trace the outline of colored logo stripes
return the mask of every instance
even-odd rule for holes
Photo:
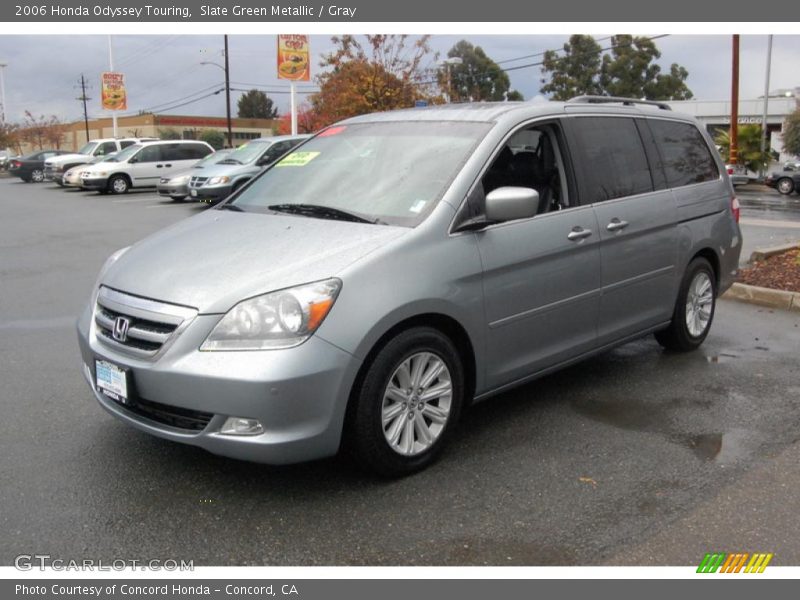
[[[746,573],[763,573],[767,566],[774,556],[772,553],[732,553],[728,554],[724,553],[706,553],[696,572],[699,573],[737,573],[741,572]]]

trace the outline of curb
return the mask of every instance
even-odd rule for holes
[[[772,289],[738,283],[734,283],[731,288],[724,293],[721,298],[781,309],[800,312],[800,293]]]
[[[795,242],[784,245],[761,249],[757,249],[751,253],[749,263],[753,263],[764,260],[770,257],[793,249],[800,248],[800,243]]]

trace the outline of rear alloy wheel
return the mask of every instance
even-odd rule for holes
[[[792,179],[788,178],[781,178],[777,183],[776,187],[779,192],[784,195],[788,195],[792,193],[795,187]]]
[[[384,476],[403,476],[425,468],[439,456],[460,414],[464,392],[464,375],[461,360],[452,342],[438,330],[427,327],[417,327],[400,333],[380,350],[373,360],[355,397],[348,429],[348,440],[358,460],[370,470]]]
[[[35,183],[40,183],[45,180],[44,179],[44,172],[40,169],[35,169],[31,171],[30,179]]]
[[[713,269],[706,259],[698,257],[691,262],[685,273],[669,327],[655,334],[657,341],[664,347],[670,350],[684,352],[693,350],[700,346],[708,334],[714,315],[716,300],[716,279]]]
[[[109,191],[113,194],[124,194],[128,192],[130,185],[128,180],[125,176],[121,175],[115,175],[109,179],[107,186],[108,191]]]

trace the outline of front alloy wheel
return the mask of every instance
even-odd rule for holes
[[[42,170],[38,169],[34,169],[31,173],[31,180],[36,183],[41,183],[44,179],[44,174]]]
[[[425,468],[439,456],[458,419],[464,396],[464,371],[460,355],[452,342],[443,332],[430,327],[422,326],[409,329],[398,334],[379,349],[365,369],[360,385],[354,391],[348,411],[345,442],[361,464],[370,470],[384,476],[403,476]]]
[[[129,183],[126,177],[118,175],[111,178],[108,183],[108,190],[115,194],[126,194],[129,188]]]
[[[411,356],[401,363],[392,375],[384,393],[382,409],[383,430],[386,441],[396,453],[406,456],[417,455],[429,449],[443,432],[449,418],[453,392],[453,387],[450,372],[443,360],[434,354],[427,352],[421,352]]]

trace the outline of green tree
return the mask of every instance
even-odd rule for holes
[[[626,35],[614,35],[611,42],[611,53],[603,56],[600,72],[600,83],[605,95],[658,100],[689,100],[693,95],[685,83],[688,73],[686,69],[676,64],[672,64],[668,75],[661,74],[661,67],[654,62],[661,54],[653,40],[646,37]]]
[[[796,156],[800,156],[800,107],[786,118],[783,128],[783,148],[785,152]]]
[[[226,136],[221,131],[209,129],[210,130],[205,130],[200,134],[199,139],[209,144],[216,150],[223,148],[226,140]]]
[[[237,102],[237,110],[239,118],[250,118],[273,119],[277,118],[278,114],[278,110],[274,105],[273,100],[267,96],[264,92],[256,89],[252,89],[240,96]]]
[[[553,99],[563,101],[578,95],[597,95],[603,93],[599,80],[602,51],[601,47],[592,36],[576,34],[571,36],[568,42],[563,45],[563,55],[559,56],[557,51],[549,50],[544,54],[542,69],[542,73],[549,76],[549,82],[541,87],[541,93],[552,94]]]
[[[616,35],[612,37],[610,52],[605,52],[591,36],[573,35],[563,49],[563,55],[559,56],[555,51],[545,52],[542,69],[546,82],[540,90],[544,93],[552,94],[554,99],[565,100],[576,95],[590,94],[659,100],[683,100],[692,98],[693,94],[686,84],[688,70],[673,62],[668,73],[662,73],[661,66],[655,62],[661,55],[653,40],[642,36]]]
[[[762,129],[760,125],[751,124],[738,126],[737,143],[737,164],[745,166],[749,170],[757,172],[768,165],[770,158],[768,150],[761,154],[761,141]],[[730,131],[720,131],[715,137],[715,143],[721,147],[721,153],[726,163],[730,163]]]
[[[158,128],[158,137],[163,140],[178,140],[182,139],[182,134],[173,128]]]
[[[462,60],[461,64],[448,64],[440,71],[439,78],[440,86],[444,88],[453,101],[500,101],[505,99],[514,100],[523,100],[522,94],[515,90],[510,90],[510,81],[508,76],[495,61],[488,57],[480,46],[476,46],[465,40],[460,40],[447,52],[448,58],[458,58]]]

